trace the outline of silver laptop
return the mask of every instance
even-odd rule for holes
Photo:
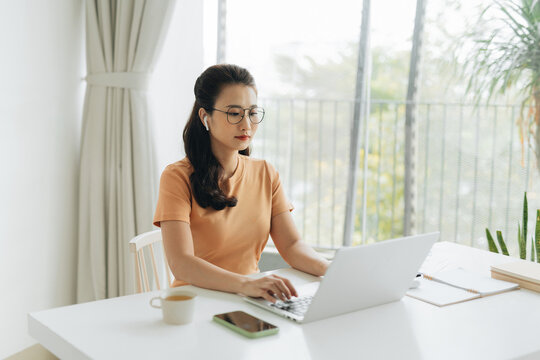
[[[435,232],[389,240],[369,245],[354,247],[345,247],[338,250],[329,268],[322,281],[308,284],[297,289],[299,296],[288,301],[279,301],[274,304],[261,298],[244,297],[244,300],[300,323],[306,323],[399,300],[403,297],[415,278],[418,271],[433,245],[439,237],[439,232]]]

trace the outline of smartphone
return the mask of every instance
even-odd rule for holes
[[[249,338],[257,338],[278,333],[279,327],[264,321],[242,311],[235,311],[226,313],[214,315],[213,320],[229,328],[234,331],[239,333]]]

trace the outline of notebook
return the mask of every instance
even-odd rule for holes
[[[519,284],[523,288],[529,289],[535,291],[540,292],[540,263],[536,263],[529,261],[517,261],[513,262],[497,265],[491,267],[491,274],[492,278],[511,282]]]
[[[420,285],[416,288],[410,289],[407,293],[408,296],[439,306],[444,306],[458,303],[478,298],[501,293],[519,288],[518,284],[508,282],[494,279],[471,272],[461,268],[450,270],[445,270],[433,275],[423,274],[418,280]]]

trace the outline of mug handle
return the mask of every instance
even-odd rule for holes
[[[153,301],[157,299],[160,300],[160,297],[155,297],[150,300],[150,305],[155,308],[161,309],[161,306],[157,306],[153,304]]]

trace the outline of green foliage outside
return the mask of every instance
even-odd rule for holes
[[[290,97],[294,99],[305,99],[293,102],[294,111],[280,110],[280,116],[289,116],[295,125],[295,149],[292,162],[299,161],[292,173],[292,182],[303,183],[305,176],[303,166],[309,175],[317,174],[320,166],[330,172],[337,163],[337,176],[341,181],[333,193],[338,193],[338,209],[344,215],[347,182],[350,136],[357,61],[357,47],[352,44],[335,59],[321,64],[310,58],[303,59],[304,67],[300,67],[298,60],[287,56],[276,56],[275,63],[282,80],[292,86]],[[393,237],[403,233],[403,178],[404,174],[403,157],[403,130],[405,107],[402,102],[405,97],[409,59],[409,52],[393,53],[381,48],[374,48],[373,53],[371,92],[372,103],[370,108],[367,187],[366,200],[367,226],[366,243]],[[357,196],[354,243],[362,241],[362,208],[364,160],[364,148],[360,150],[359,178]],[[317,213],[310,210],[315,203],[305,209],[298,226],[306,231],[305,238],[310,239],[317,237],[316,230],[319,217]],[[322,153],[328,155],[332,152],[331,144],[325,144],[325,139],[332,136],[333,131],[338,131],[339,144],[336,158],[324,156],[322,161],[318,161],[316,154],[321,151],[318,147],[323,147]],[[343,215],[334,218],[334,227],[339,229],[333,235],[334,244],[342,242]],[[331,206],[331,178],[323,194],[323,210]],[[317,177],[308,176],[307,184],[303,184],[313,196],[317,191]],[[323,110],[338,103],[339,109],[337,114]],[[280,109],[288,108],[289,100],[283,100]],[[318,126],[322,126],[323,142],[319,137]],[[296,201],[304,201],[304,194],[300,194]],[[309,164],[300,165],[307,155]],[[330,245],[322,240],[321,247]],[[303,145],[307,141],[308,154]],[[272,107],[276,111],[277,105],[267,104]],[[321,106],[324,114],[321,122]],[[324,229],[323,233],[327,234],[329,229]],[[398,101],[388,103],[384,100]],[[329,212],[328,216],[337,216]]]
[[[324,63],[319,63],[310,57],[305,57],[303,63],[308,65],[301,66],[298,60],[290,56],[276,55],[275,60],[276,68],[281,79],[291,85],[293,89],[289,95],[293,98],[311,98],[350,99],[354,98],[357,66],[357,44],[349,44],[346,50],[339,53],[336,60],[329,60]],[[389,49],[374,47],[372,53],[371,97],[375,100],[397,100],[401,101],[405,99],[408,77],[408,70],[410,58],[410,52],[395,52]]]
[[[471,40],[463,31],[454,31],[444,26],[450,13],[458,14],[465,32],[480,25],[476,14],[466,17],[459,14],[462,3],[446,0],[439,6],[428,5],[422,53],[419,99],[437,103],[418,106],[416,179],[418,206],[416,217],[416,232],[441,230],[447,240],[474,245],[486,225],[506,223],[497,239],[500,245],[514,207],[519,207],[519,198],[523,191],[523,165],[527,159],[523,150],[519,158],[519,142],[512,143],[517,136],[512,128],[515,117],[513,106],[481,108],[475,112],[461,104],[472,104],[475,96],[465,91],[472,70],[467,67],[465,54],[472,49]],[[342,51],[322,63],[310,57],[275,56],[274,62],[284,90],[272,95],[264,105],[269,111],[265,126],[261,128],[256,148],[277,165],[296,209],[294,218],[305,240],[317,247],[338,247],[342,242],[348,169],[350,137],[357,64],[357,44],[350,44]],[[372,70],[370,86],[371,105],[370,110],[367,163],[362,149],[359,155],[359,166],[354,243],[378,241],[400,235],[403,230],[404,124],[409,62],[409,52],[374,45],[372,49]],[[367,165],[366,218],[367,233],[362,235],[362,202],[364,194],[364,165]],[[491,101],[513,104],[519,91],[509,88],[504,97],[494,94]],[[492,176],[496,172],[505,176]]]

